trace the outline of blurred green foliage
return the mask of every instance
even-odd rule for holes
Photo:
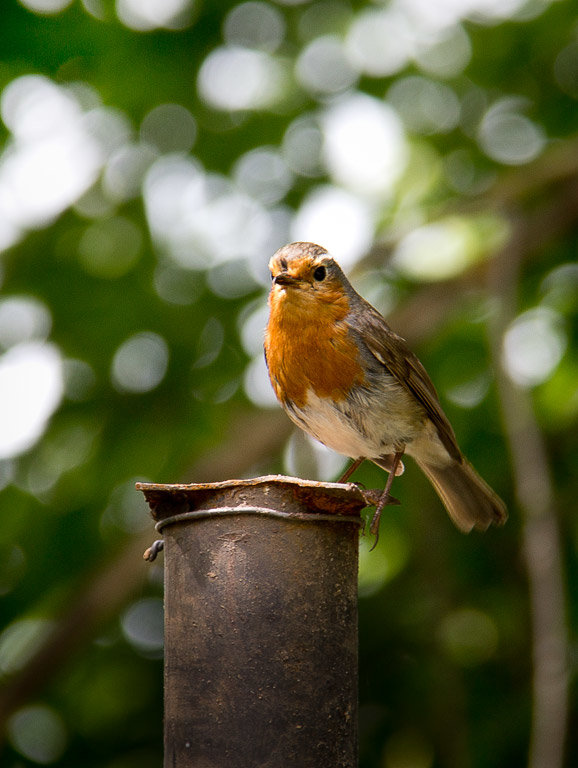
[[[539,0],[369,3],[361,0],[246,2],[99,0],[6,0],[1,8],[0,77],[0,486],[2,533],[0,541],[0,718],[4,735],[2,766],[156,767],[162,760],[161,569],[139,559],[155,532],[134,481],[189,482],[285,471],[328,480],[337,477],[340,463],[295,436],[271,400],[261,358],[269,256],[291,239],[318,239],[343,262],[353,281],[409,340],[432,375],[465,454],[510,505],[507,527],[467,538],[455,531],[426,481],[411,465],[394,487],[403,505],[384,516],[378,550],[362,539],[360,583],[360,755],[362,768],[487,768],[508,765],[560,768],[578,763],[574,640],[578,618],[576,497],[578,490],[578,272],[575,235],[578,221],[578,24],[574,2]],[[384,473],[367,464],[355,478],[379,488]]]

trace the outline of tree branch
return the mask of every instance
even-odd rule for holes
[[[510,242],[496,258],[491,276],[491,286],[500,303],[500,313],[491,332],[504,429],[512,462],[515,492],[522,515],[522,551],[528,578],[532,633],[533,675],[533,708],[529,755],[529,768],[563,768],[568,716],[568,631],[565,607],[565,594],[561,547],[554,490],[544,442],[534,414],[531,398],[527,391],[515,385],[501,368],[500,357],[504,332],[515,316],[517,307],[517,289],[521,264],[529,249],[536,246],[531,234],[540,235],[539,222],[545,216],[538,216],[533,227],[524,224],[516,229]]]

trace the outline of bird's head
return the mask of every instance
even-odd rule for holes
[[[281,248],[274,254],[269,263],[272,280],[270,304],[274,306],[279,302],[304,310],[309,307],[311,309],[320,302],[336,304],[347,302],[347,280],[339,266],[324,247],[308,242],[295,242]]]

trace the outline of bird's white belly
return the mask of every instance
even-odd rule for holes
[[[329,448],[350,458],[375,457],[394,452],[398,447],[403,446],[415,437],[415,424],[410,424],[406,416],[390,410],[385,414],[368,407],[363,410],[356,422],[346,416],[343,409],[330,398],[319,398],[310,389],[305,407],[300,409],[288,410],[290,417],[302,428]]]

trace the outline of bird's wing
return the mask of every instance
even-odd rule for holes
[[[461,453],[453,430],[442,408],[435,388],[429,376],[420,361],[409,349],[404,339],[393,332],[379,313],[366,302],[362,312],[355,313],[354,327],[361,337],[366,347],[376,360],[384,366],[418,401],[424,408],[428,416],[435,425],[441,440],[451,456],[457,460],[461,460]]]

